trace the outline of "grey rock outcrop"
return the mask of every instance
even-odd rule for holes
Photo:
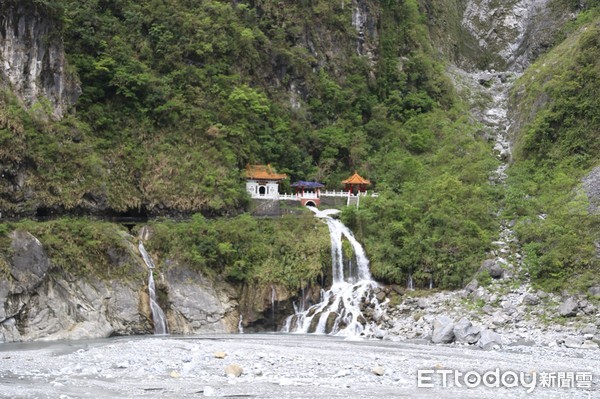
[[[115,262],[115,267],[130,267],[128,278],[113,279],[94,274],[75,275],[55,266],[44,249],[43,243],[26,231],[16,231],[11,234],[12,257],[8,263],[10,277],[0,281],[0,342],[44,340],[101,338],[116,335],[148,334],[153,331],[146,283],[148,272],[135,246],[124,235],[123,242],[108,251],[110,260]],[[222,281],[211,281],[199,273],[182,266],[166,266],[166,278],[156,283],[167,295],[161,304],[167,315],[170,331],[176,333],[221,332],[232,332],[237,324],[237,296],[233,287]]]
[[[558,310],[560,315],[564,317],[570,317],[575,316],[579,307],[579,303],[578,302],[575,298],[571,297],[568,298],[568,299],[563,302],[560,306]]]
[[[449,343],[453,341],[454,337],[454,322],[449,318],[445,316],[440,316],[434,320],[433,324],[432,343]]]
[[[2,61],[0,68],[0,84],[9,87],[24,103],[28,108],[45,98],[52,107],[51,116],[56,119],[61,118],[69,107],[75,103],[81,91],[75,77],[69,74],[64,50],[64,46],[57,27],[59,23],[58,18],[54,19],[46,7],[35,2],[27,2],[8,0],[0,3],[0,13],[3,17],[0,21],[0,57]]]
[[[456,342],[472,344],[476,343],[480,338],[481,332],[481,328],[473,325],[468,319],[463,317],[454,327],[453,331],[455,338]]]
[[[590,203],[589,208],[590,213],[600,213],[600,165],[591,171],[588,175],[584,177],[582,181],[584,190],[588,198]]]
[[[167,311],[167,316],[171,332],[185,334],[204,332],[235,332],[238,320],[236,314],[237,302],[233,301],[237,296],[232,287],[224,283],[209,280],[200,273],[192,271],[185,266],[174,264],[169,266],[166,272],[166,281],[168,288],[168,295],[171,307]]]

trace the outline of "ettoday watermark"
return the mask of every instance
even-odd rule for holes
[[[584,389],[592,387],[593,376],[591,372],[519,372],[496,369],[483,372],[473,370],[465,372],[449,369],[426,369],[417,371],[417,388],[435,388],[438,381],[440,388],[458,387],[474,388],[482,386],[490,388],[515,388],[520,387],[531,393],[537,388],[580,388]]]

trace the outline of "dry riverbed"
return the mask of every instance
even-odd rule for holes
[[[149,398],[180,397],[293,398],[361,398],[428,397],[440,398],[463,397],[481,398],[548,397],[596,398],[600,396],[600,350],[533,347],[512,347],[497,351],[485,351],[467,347],[436,346],[431,344],[369,340],[346,340],[338,337],[276,334],[243,335],[206,335],[190,337],[167,336],[161,337],[124,337],[101,340],[0,345],[0,398],[113,398],[132,397]],[[470,375],[475,379],[497,369],[501,378],[508,372],[524,373],[527,383],[536,372],[537,384],[530,394],[525,386],[465,388],[463,378],[459,377],[460,388],[454,385],[455,374],[448,374],[447,387],[443,387],[442,370],[455,370],[462,373],[476,371]],[[423,373],[422,384],[433,383],[434,388],[418,388],[417,373],[419,369],[432,371]],[[553,387],[544,387],[540,378],[543,372],[555,377]],[[592,374],[592,383],[576,382],[574,378]],[[560,388],[558,380],[569,383],[571,376],[573,388]],[[493,386],[493,375],[487,379]],[[226,376],[226,368],[232,375]]]

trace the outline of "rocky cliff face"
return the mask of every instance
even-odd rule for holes
[[[574,15],[552,0],[470,0],[448,2],[422,1],[428,17],[434,45],[443,52],[458,66],[466,70],[481,69],[491,69],[505,71],[522,72],[534,59],[553,45],[560,27]]]
[[[70,106],[74,104],[81,92],[74,76],[69,73],[62,41],[57,26],[57,21],[52,18],[44,7],[21,1],[5,1],[0,6],[0,75],[2,84],[20,98],[27,107],[31,107],[38,103],[49,103],[51,116],[56,119],[61,118]]]
[[[8,276],[0,282],[0,342],[44,340],[97,338],[115,335],[126,335],[151,333],[153,329],[149,306],[146,282],[147,271],[132,244],[126,261],[135,264],[134,276],[115,279],[102,279],[92,276],[71,275],[55,265],[47,255],[41,242],[28,232],[16,231],[11,234],[12,244],[12,258],[9,264]],[[225,282],[213,282],[200,274],[175,264],[169,266],[158,285],[163,294],[161,304],[166,311],[172,333],[229,332],[237,330],[237,312],[236,291]]]
[[[0,342],[45,340],[102,338],[117,335],[151,334],[153,330],[147,283],[148,271],[139,254],[131,236],[124,236],[127,253],[111,257],[116,269],[124,268],[125,264],[134,265],[125,277],[114,278],[95,276],[89,272],[74,274],[67,272],[48,256],[43,243],[27,231],[15,231],[10,235],[12,257],[7,263],[7,271],[0,265],[0,273],[5,272],[5,278],[0,279]],[[175,334],[189,334],[223,332],[238,332],[239,322],[252,331],[271,331],[280,324],[281,319],[292,312],[291,293],[281,287],[235,286],[225,281],[220,276],[209,277],[191,269],[187,266],[167,259],[156,263],[160,265],[155,271],[158,302],[167,316],[169,332]],[[277,315],[271,308],[277,307]]]

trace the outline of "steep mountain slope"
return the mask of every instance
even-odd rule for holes
[[[597,2],[551,0],[457,1],[457,0],[247,1],[93,0],[5,1],[0,8],[3,91],[0,93],[0,210],[2,218],[69,216],[187,216],[202,213],[205,216],[233,216],[244,212],[248,203],[241,172],[248,162],[272,163],[280,171],[302,179],[318,179],[333,188],[355,168],[374,182],[380,197],[362,202],[359,210],[347,208],[342,217],[355,230],[372,260],[372,274],[382,282],[405,284],[409,281],[417,287],[460,288],[472,278],[484,259],[496,253],[491,243],[512,224],[525,246],[524,274],[547,289],[586,288],[593,283],[598,268],[598,218],[587,213],[588,198],[580,193],[580,180],[598,164],[597,85]],[[287,221],[251,222],[245,215],[207,223],[198,215],[186,224],[159,223],[151,247],[166,271],[173,262],[216,280],[223,278],[250,296],[271,284],[280,284],[292,292],[324,277],[323,240],[318,229],[305,229],[305,240],[293,240],[297,227]],[[84,230],[76,218],[36,225],[25,222],[0,223],[0,271],[14,282],[11,247],[13,230],[28,230],[42,236],[58,274],[69,272],[82,279],[93,262],[84,255],[89,251],[101,259],[97,265],[120,267],[113,253],[122,243],[121,227],[88,221]],[[507,104],[508,86],[532,61],[556,44],[517,81]],[[52,240],[54,230],[63,240]],[[309,261],[300,252],[309,251]]]

